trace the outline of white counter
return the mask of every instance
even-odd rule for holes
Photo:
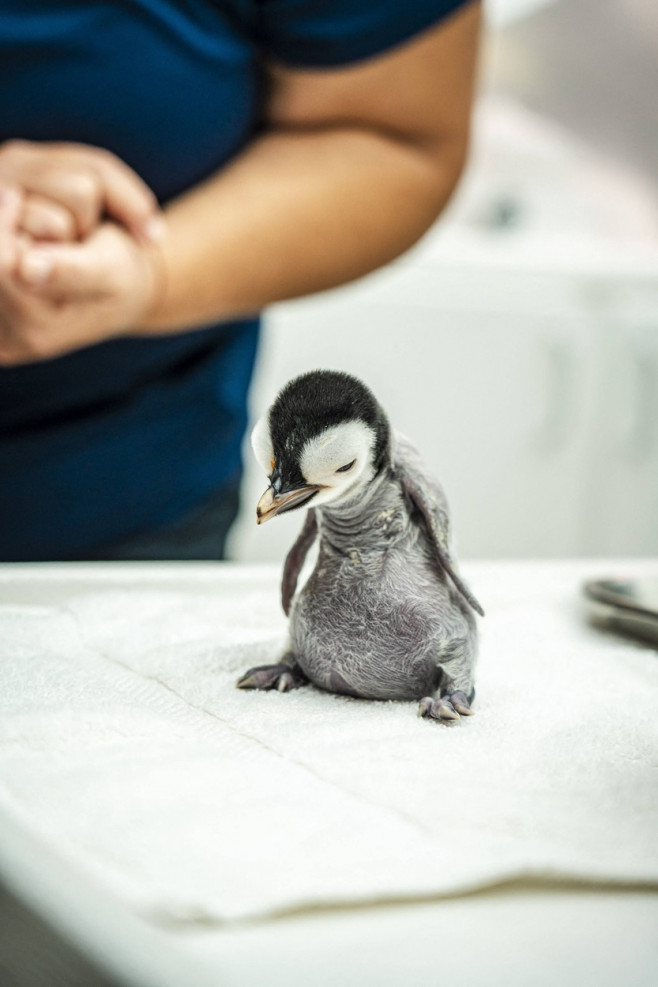
[[[130,983],[161,987],[223,985],[427,984],[448,980],[475,985],[653,985],[657,979],[658,874],[655,699],[658,683],[656,651],[589,628],[582,618],[578,585],[587,577],[658,573],[658,562],[634,563],[478,563],[463,569],[485,607],[476,715],[455,729],[416,719],[414,703],[364,703],[307,689],[288,695],[239,693],[232,684],[240,669],[265,660],[283,638],[286,624],[278,613],[276,568],[222,565],[0,566],[0,874],[7,885],[106,969]]]

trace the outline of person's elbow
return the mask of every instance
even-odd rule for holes
[[[398,190],[401,208],[391,212],[392,226],[396,227],[396,240],[399,236],[397,253],[401,253],[416,243],[434,224],[442,214],[458,186],[467,164],[469,152],[469,137],[467,131],[459,134],[444,135],[431,140],[404,137],[398,144],[399,179]]]
[[[428,226],[432,224],[442,213],[458,187],[467,165],[470,150],[469,131],[465,130],[457,134],[443,135],[431,141],[418,142],[415,146],[415,151],[422,166],[419,170],[419,192],[425,199]]]

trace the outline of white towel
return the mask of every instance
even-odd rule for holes
[[[113,588],[97,589],[99,568],[86,589],[58,606],[0,605],[0,816],[16,818],[55,853],[144,916],[167,923],[257,918],[305,907],[451,895],[517,877],[617,884],[658,885],[658,789],[656,784],[658,661],[653,651],[588,628],[580,613],[577,576],[570,566],[471,565],[464,572],[485,607],[474,716],[454,728],[417,718],[415,703],[360,702],[307,687],[287,694],[238,691],[234,681],[248,666],[276,660],[285,636],[275,569],[223,566],[187,580],[184,569],[171,567],[171,579],[149,579],[149,569],[135,569]]]

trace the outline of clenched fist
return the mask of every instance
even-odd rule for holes
[[[104,217],[113,219],[142,241],[157,238],[161,224],[157,201],[150,189],[134,171],[109,151],[81,144],[38,142],[15,140],[0,144],[0,187],[18,187],[23,194],[21,213],[18,223],[20,230],[36,239],[63,240],[83,239],[91,233]]]
[[[36,242],[24,233],[21,225],[26,214],[24,196],[15,188],[0,188],[0,364],[8,365],[53,357],[125,332],[136,326],[149,311],[162,290],[162,271],[157,247],[138,240],[118,223],[103,221],[85,238],[63,243]]]

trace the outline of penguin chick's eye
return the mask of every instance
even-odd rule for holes
[[[336,470],[337,473],[345,473],[349,471],[356,463],[356,458],[349,463],[341,467]]]

